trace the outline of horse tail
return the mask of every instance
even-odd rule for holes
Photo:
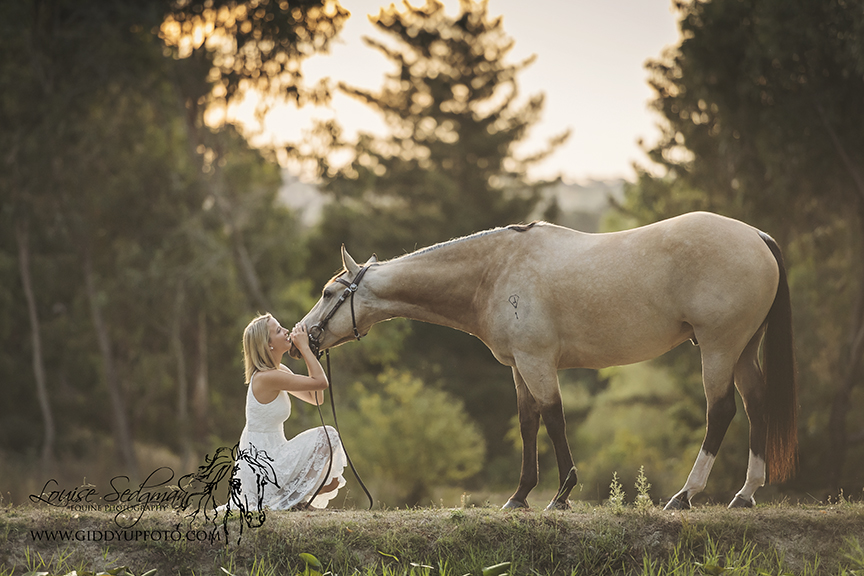
[[[798,409],[796,369],[792,325],[791,302],[786,270],[781,251],[775,240],[760,231],[760,235],[771,251],[779,267],[779,280],[776,295],[766,319],[767,327],[763,347],[763,370],[767,391],[765,400],[767,428],[766,459],[770,481],[774,483],[785,481],[796,473],[798,461],[797,416]]]

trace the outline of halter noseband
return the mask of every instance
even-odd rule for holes
[[[366,265],[359,270],[353,282],[349,282],[341,277],[337,277],[335,281],[347,286],[335,304],[321,321],[309,328],[309,338],[310,348],[316,356],[320,358],[322,352],[320,350],[320,341],[326,327],[338,309],[347,300],[350,294],[350,302],[354,337],[359,340],[361,336],[357,327],[356,318],[354,308],[354,296],[362,279],[370,265]]]

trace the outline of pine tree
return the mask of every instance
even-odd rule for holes
[[[324,224],[325,236],[336,236],[359,254],[374,250],[384,258],[435,242],[526,219],[536,206],[540,183],[530,183],[526,175],[527,167],[543,158],[568,137],[567,131],[552,140],[546,150],[529,158],[517,157],[516,148],[540,116],[544,99],[541,93],[520,104],[516,77],[534,58],[512,65],[505,60],[514,43],[504,32],[501,18],[490,19],[485,3],[463,0],[458,17],[447,16],[442,3],[430,0],[421,8],[405,4],[405,10],[383,9],[372,21],[377,28],[395,41],[387,42],[366,38],[368,44],[385,55],[396,66],[378,93],[340,84],[340,89],[382,113],[391,134],[381,139],[364,133],[351,148],[356,151],[350,163],[338,170],[324,161],[322,167],[326,191],[343,206],[340,210],[328,210],[329,221]]]

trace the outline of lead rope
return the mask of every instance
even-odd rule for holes
[[[323,480],[311,497],[308,501],[307,506],[311,505],[311,503],[317,496],[330,479],[330,474],[332,470],[333,456],[333,450],[332,446],[323,417],[323,416],[317,396],[319,391],[315,391],[316,408],[317,408],[322,427],[328,447],[329,451],[328,467]],[[329,373],[328,375],[328,383],[329,381]]]
[[[330,479],[330,473],[332,470],[333,454],[333,450],[327,429],[324,423],[323,415],[319,403],[317,407],[322,426],[327,440],[330,455],[327,472],[321,484],[309,500],[310,504],[320,492]],[[340,438],[342,437],[338,422],[336,415],[335,402],[334,398],[329,349],[324,352],[326,357],[327,377],[330,384],[330,400],[335,429]],[[358,473],[346,449],[343,440],[342,447],[347,461],[355,477],[369,500],[369,509],[373,509],[374,503],[373,498]],[[317,391],[316,393],[316,402],[317,400]]]

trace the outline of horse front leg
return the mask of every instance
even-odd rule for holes
[[[515,508],[528,508],[527,497],[531,490],[537,485],[539,465],[538,461],[537,438],[540,422],[540,411],[536,401],[526,385],[520,373],[514,367],[513,372],[516,386],[518,413],[522,443],[522,461],[519,485],[517,490],[503,507],[504,509]]]
[[[566,425],[561,398],[558,394],[553,402],[541,409],[542,418],[549,436],[552,441],[556,457],[559,475],[559,491],[549,504],[545,510],[570,509],[568,499],[571,491],[578,483],[578,478],[566,434]]]

